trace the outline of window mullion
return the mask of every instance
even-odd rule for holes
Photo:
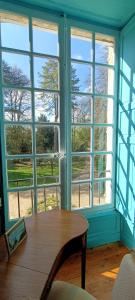
[[[62,17],[62,22],[60,22],[59,27],[58,33],[59,45],[59,55],[61,59],[59,59],[59,84],[59,89],[60,99],[59,97],[60,103],[59,102],[60,112],[60,121],[59,125],[60,131],[60,152],[63,156],[62,159],[59,160],[60,172],[60,176],[61,196],[61,204],[60,202],[61,208],[65,208],[66,198],[66,194],[65,179],[66,175],[65,168],[65,158],[64,154],[66,153],[65,138],[66,134],[65,133],[65,112],[64,114],[65,108],[65,102],[66,104],[65,95],[65,86],[64,82],[65,66],[65,50],[64,52],[65,46],[65,39],[64,24],[64,20]],[[63,81],[63,85],[62,83]]]
[[[71,184],[72,178],[72,166],[71,168],[72,162],[72,158],[71,154],[72,150],[72,136],[71,132],[72,128],[71,123],[71,112],[72,108],[71,97],[71,49],[70,32],[70,28],[71,27],[67,26],[67,20],[65,20],[66,24],[65,22],[66,28],[65,26],[66,42],[65,54],[66,56],[66,64],[67,68],[66,73],[66,83],[65,87],[67,92],[67,100],[66,104],[67,114],[66,113],[67,122],[66,126],[67,132],[66,138],[67,152],[67,193],[67,208],[70,209],[71,209],[72,189],[72,182]]]
[[[3,159],[5,156],[6,151],[5,148],[5,141],[4,134],[5,136],[4,125],[4,118],[3,114],[4,110],[3,105],[3,98],[2,81],[2,52],[1,48],[2,44],[1,39],[1,22],[0,25],[0,84],[0,108],[1,106],[0,113],[0,135],[1,143],[0,141],[1,151],[1,157],[2,161],[0,165],[0,168],[1,166],[2,170],[0,170],[3,176],[2,180],[3,185],[1,186],[0,187],[2,190],[2,192],[1,193],[4,198],[4,202],[3,207],[4,205],[4,210],[5,220],[7,220],[9,219],[8,206],[8,196],[6,191],[7,190],[3,188],[7,186],[7,182],[6,165],[6,160],[3,160]]]
[[[92,124],[93,122],[92,129],[92,133],[91,138],[92,136],[91,144],[92,142],[91,147],[92,154],[91,159],[92,160],[91,167],[91,186],[92,184],[91,189],[91,205],[93,208],[93,196],[94,198],[93,194],[94,180],[94,101],[95,85],[95,33],[93,33],[93,41],[92,39],[93,43],[93,83],[92,81],[93,85],[93,100],[92,104],[93,102],[92,109]]]
[[[29,30],[30,48],[30,67],[31,85],[31,89],[32,111],[32,140],[33,162],[33,176],[34,190],[34,194],[33,196],[34,200],[34,204],[33,206],[34,212],[37,212],[37,199],[36,182],[36,161],[35,157],[36,149],[35,130],[35,117],[34,100],[34,76],[33,59],[33,40],[32,23],[32,19],[30,16],[29,21]]]

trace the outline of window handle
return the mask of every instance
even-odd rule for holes
[[[56,153],[55,155],[54,153],[54,158],[64,159],[65,156],[64,153]]]

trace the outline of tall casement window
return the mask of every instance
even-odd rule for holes
[[[71,107],[72,155],[72,208],[89,207],[99,206],[111,203],[112,199],[112,172],[113,154],[112,150],[113,140],[113,118],[114,96],[114,38],[110,36],[94,33],[76,28],[71,28],[71,86]]]
[[[65,20],[58,22],[53,17],[26,15],[1,11],[0,16],[0,61],[1,67],[0,77],[1,109],[0,113],[1,121],[1,137],[3,166],[4,196],[7,223],[24,216],[29,216],[34,213],[62,207],[74,209],[85,208],[103,208],[113,203],[112,192],[113,183],[112,168],[114,161],[113,143],[114,129],[114,105],[115,51],[115,40],[114,36],[93,31],[70,26],[68,22],[65,27]]]

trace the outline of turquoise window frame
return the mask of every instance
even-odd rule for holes
[[[60,143],[61,152],[65,158],[60,161],[61,169],[61,176],[60,180],[61,190],[61,208],[71,209],[71,157],[72,159],[71,150],[71,110],[70,87],[70,31],[71,27],[79,28],[85,30],[85,29],[95,34],[95,32],[110,35],[114,37],[116,41],[115,56],[115,79],[114,106],[114,119],[113,126],[114,130],[113,141],[113,160],[112,189],[112,201],[110,205],[99,206],[87,208],[82,208],[78,210],[87,210],[88,212],[94,210],[101,210],[106,208],[110,208],[114,207],[115,201],[114,202],[115,186],[115,164],[116,142],[117,106],[118,66],[118,54],[119,50],[118,48],[119,36],[119,32],[113,29],[109,29],[105,27],[84,22],[85,20],[80,22],[76,18],[75,20],[63,14],[63,15],[54,12],[50,13],[35,9],[34,7],[18,5],[11,3],[6,3],[3,1],[1,1],[1,10],[9,12],[27,17],[30,21],[29,32],[32,45],[32,34],[31,26],[32,18],[34,18],[45,21],[49,21],[57,24],[59,28],[59,42],[60,46],[59,50],[60,66],[60,89],[60,132],[61,136]],[[4,140],[4,134],[3,136],[4,129],[3,106],[0,112],[1,126],[1,139],[2,147],[3,169],[3,177],[5,212],[6,227],[8,228],[14,221],[9,221],[8,214],[7,183],[7,177]],[[32,91],[32,97],[34,97],[34,91],[35,90],[33,83],[33,65],[31,62],[31,73],[32,85],[30,90]],[[15,51],[15,53],[21,53],[27,54],[27,51],[11,49],[10,47],[10,51]],[[34,206],[34,212],[36,212],[37,202],[35,197]],[[28,53],[32,57],[33,50],[32,46]],[[0,47],[1,51],[4,48],[7,52],[8,48],[5,47],[1,48],[1,41],[0,43]],[[2,100],[2,86],[0,86],[0,95]],[[2,82],[2,71],[0,71],[0,82]],[[34,182],[33,190],[36,191],[36,182]],[[2,55],[0,50],[0,64],[2,61]],[[18,190],[27,190],[26,186],[25,188],[21,188]],[[34,116],[34,108],[32,108],[32,112]],[[34,146],[35,150],[35,142],[33,138]],[[24,155],[23,157],[29,157],[28,155]],[[36,167],[34,163],[34,173]],[[23,124],[27,124],[27,122],[23,123]],[[13,157],[17,159],[17,156]],[[32,155],[29,156],[32,158]]]
[[[68,72],[69,76],[68,77],[68,81],[70,84],[71,78],[71,72],[70,74],[71,66],[71,61],[75,61],[75,59],[71,59],[71,28],[75,28],[88,31],[88,32],[92,33],[93,39],[93,62],[89,62],[88,61],[89,65],[105,66],[109,67],[111,66],[114,71],[114,96],[110,95],[114,102],[113,109],[113,120],[112,124],[98,124],[97,127],[104,126],[104,127],[111,126],[113,129],[113,138],[112,151],[97,152],[93,149],[88,153],[94,156],[94,154],[112,154],[113,159],[112,160],[112,175],[111,179],[112,185],[112,200],[110,204],[101,205],[97,206],[93,206],[93,188],[92,189],[92,203],[91,207],[77,208],[74,210],[82,212],[85,211],[86,215],[95,211],[98,211],[106,209],[111,209],[115,207],[115,187],[116,175],[115,177],[116,171],[116,158],[117,136],[117,110],[118,88],[118,80],[119,58],[119,41],[120,33],[112,28],[107,28],[103,26],[99,26],[95,24],[91,24],[81,21],[75,20],[72,18],[67,18],[67,29],[68,37],[67,35],[68,43],[67,52]],[[106,64],[99,63],[95,63],[95,33],[101,34],[108,35],[114,38],[115,42],[115,55],[114,66]],[[67,124],[68,130],[68,138],[70,141],[68,146],[69,156],[67,166],[67,174],[68,182],[70,182],[70,185],[68,189],[70,196],[71,194],[71,188],[72,182],[71,173],[72,175],[71,166],[71,157],[78,155],[82,155],[82,153],[77,152],[75,155],[72,151],[71,142],[71,129],[72,125],[71,118],[71,87],[69,83],[68,95],[68,107],[69,105],[68,114]],[[99,179],[93,179],[94,172],[93,172],[91,180],[81,181],[77,181],[80,183],[91,183],[93,187],[93,185],[93,183],[99,181]],[[87,93],[94,97],[100,95],[95,93],[94,80],[93,81],[93,93]],[[77,123],[77,127],[80,125],[84,127],[88,125],[93,127],[94,123],[89,123],[81,124]],[[86,63],[86,61],[78,60],[75,62]],[[94,145],[94,134],[91,135],[93,140],[92,145]],[[109,97],[109,95],[101,95],[101,97]],[[95,68],[93,68],[93,77],[95,76],[94,71]],[[109,177],[106,181],[111,181]],[[104,181],[104,179],[100,179],[100,182]],[[71,198],[70,200],[70,210],[71,208]],[[84,157],[87,153],[83,152]],[[93,159],[91,163],[93,164]],[[73,125],[76,126],[76,124]],[[91,131],[94,132],[94,130]]]

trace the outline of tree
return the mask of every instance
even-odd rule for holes
[[[29,79],[23,74],[22,70],[18,68],[15,65],[14,67],[10,66],[7,62],[3,61],[2,63],[3,73],[3,77],[4,83],[8,85],[16,86],[19,88],[17,89],[13,88],[9,87],[10,88],[5,88],[4,91],[3,95],[4,101],[5,115],[6,119],[10,120],[11,121],[19,121],[27,119],[27,120],[31,118],[30,112],[31,108],[31,97],[29,92],[22,89],[24,87],[29,85]]]
[[[49,59],[47,63],[42,67],[42,71],[39,75],[41,88],[48,90],[58,90],[58,65],[57,61],[53,59]],[[54,121],[55,122],[59,121],[58,120],[58,106],[59,108],[58,99],[58,94],[54,92],[53,94],[48,91],[44,91],[40,94],[39,98],[43,100],[45,107],[45,111],[46,115],[45,122],[47,122],[47,115],[48,117],[53,113],[55,114]],[[42,140],[41,138],[39,138],[39,142],[41,145],[41,140],[43,144],[39,147],[43,148],[48,144],[47,148],[54,151],[54,152],[58,151],[58,137],[57,130],[55,127],[53,130],[53,135],[52,133],[52,129],[50,126],[50,132],[48,127],[48,132],[46,137],[46,134],[41,127],[40,132],[38,131],[40,137],[41,137],[42,134]],[[76,70],[72,66],[71,68],[71,81],[72,91],[74,92],[78,92],[79,90],[79,79],[76,74]],[[77,103],[75,94],[73,94],[72,99],[72,106],[73,116],[77,108]],[[41,121],[40,118],[39,116],[39,120]],[[44,138],[43,139],[43,134],[44,134]],[[49,135],[50,133],[50,138],[49,139]]]
[[[72,133],[72,137],[73,151],[75,152],[79,152],[77,151],[81,152],[90,151],[90,128],[88,127],[84,128],[86,127],[73,127]]]
[[[27,154],[32,153],[32,137],[31,130],[29,126],[16,125],[6,126],[6,143],[7,153],[11,155],[22,154]]]
[[[40,87],[48,90],[48,89],[52,90],[56,90],[57,92],[58,88],[58,62],[56,60],[52,59],[48,59],[48,62],[46,63],[45,64],[42,68],[42,73],[39,73],[40,83]]]
[[[43,72],[39,73],[40,83],[40,87],[47,90],[52,90],[57,91],[59,87],[58,86],[59,79],[58,78],[58,65],[57,61],[53,59],[49,59],[47,63],[42,67],[42,71]],[[54,111],[55,115],[55,120],[53,121],[57,122],[58,118],[58,97],[57,93],[54,92],[53,94],[48,92],[42,92],[42,95],[41,93],[40,98],[44,101],[46,113],[49,115]],[[74,92],[78,92],[79,90],[79,79],[76,74],[76,69],[71,66],[71,83],[72,91]],[[72,97],[72,103],[73,115],[77,105],[75,94],[73,94]]]
[[[51,126],[46,126],[39,125],[41,126],[37,127],[36,138],[36,147],[37,153],[53,152],[57,152],[58,150],[57,148],[58,140],[56,144],[54,143],[54,135],[56,135],[56,137],[55,138],[58,139],[57,132],[55,132],[53,127]],[[46,118],[43,113],[38,119],[39,122],[47,122],[47,118]]]
[[[22,70],[15,66],[13,67],[3,60],[2,62],[3,74],[3,79],[5,84],[10,85],[10,87],[3,89],[3,99],[5,114],[5,118],[10,121],[22,121],[27,120],[31,118],[30,112],[31,108],[31,100],[30,93],[22,88],[29,85],[29,79],[23,74]],[[23,126],[19,124],[18,125],[6,126],[6,140],[7,152],[12,155],[17,154],[21,154],[32,153],[32,137],[31,130],[29,126]],[[17,89],[15,88],[17,85]]]
[[[107,94],[108,92],[108,74],[107,69],[106,67],[98,66],[97,65],[95,72],[95,89],[96,93],[101,94]],[[96,58],[98,62],[104,63],[108,64],[110,59],[109,56],[109,52],[108,47],[105,46],[107,45],[101,44],[97,45],[96,44],[97,50],[96,49],[97,54],[97,58]],[[99,110],[100,112],[100,109]]]
[[[76,74],[76,70],[71,64],[71,83],[72,91],[76,93],[79,92],[79,79]],[[72,121],[74,124],[76,114],[78,117],[78,102],[75,94],[72,94],[72,100],[71,98],[72,104]]]

